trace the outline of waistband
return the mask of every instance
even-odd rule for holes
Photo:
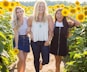
[[[26,35],[19,35],[19,37],[29,37]]]

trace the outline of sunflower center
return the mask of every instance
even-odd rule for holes
[[[80,10],[79,6],[77,9]]]
[[[2,4],[4,4],[4,6],[8,6],[10,4],[6,1]]]
[[[77,5],[79,5],[79,2],[76,2]]]
[[[11,3],[11,6],[14,6],[14,3]]]
[[[2,13],[0,10],[0,15]]]
[[[12,11],[12,8],[9,8],[9,11]]]
[[[87,7],[84,7],[84,10],[87,10]]]
[[[67,14],[66,10],[65,12],[64,10],[64,14]]]
[[[75,13],[75,10],[73,9],[72,8],[71,13]]]
[[[84,18],[83,15],[79,15],[78,18],[81,20]]]
[[[87,11],[85,11],[85,15],[87,15]]]

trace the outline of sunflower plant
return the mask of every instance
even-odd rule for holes
[[[69,52],[69,53],[66,57],[65,59],[64,57],[65,61],[64,59],[66,72],[86,72],[87,70],[87,64],[86,66],[87,62],[87,24],[84,20],[81,25],[79,26],[81,27],[76,28],[75,26],[71,31],[71,32],[73,35],[72,36],[68,38]]]
[[[0,17],[0,72],[9,72],[10,68],[9,69],[10,65],[12,65],[16,60],[17,62],[17,58],[16,55],[13,51],[13,43],[12,45],[13,37],[13,32],[10,24],[10,20],[9,17],[10,19],[10,14],[6,13],[5,16],[3,13],[3,17],[1,14]]]

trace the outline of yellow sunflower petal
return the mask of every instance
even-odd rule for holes
[[[19,49],[18,48],[14,48],[14,54],[18,54],[19,53]]]
[[[62,12],[63,17],[64,16],[68,16],[69,14],[69,10],[67,9],[63,9]]]
[[[83,22],[85,20],[85,16],[84,13],[80,13],[76,15],[76,19],[81,22]]]
[[[77,1],[76,0],[75,5],[79,6],[77,5],[80,5],[80,3],[81,2]]]

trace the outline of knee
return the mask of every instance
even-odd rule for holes
[[[19,62],[24,63],[25,63],[26,60],[23,58],[19,58]]]
[[[43,61],[42,64],[43,65],[48,64],[49,63],[49,59],[47,59]]]
[[[59,66],[60,66],[61,62],[60,61],[56,61],[56,65]]]

